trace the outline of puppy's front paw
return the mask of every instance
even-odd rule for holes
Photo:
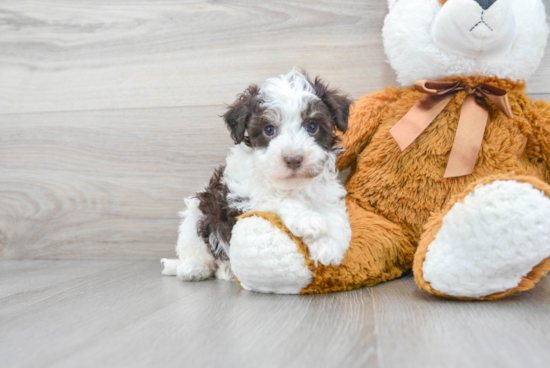
[[[177,267],[176,273],[178,278],[184,281],[201,281],[210,278],[212,275],[212,269],[203,261],[199,259],[195,258],[185,258]]]
[[[327,221],[322,217],[317,215],[309,216],[297,219],[287,226],[288,228],[295,236],[305,238],[315,238],[319,237],[325,233],[328,229],[328,225]]]
[[[347,247],[342,244],[340,244],[333,238],[329,236],[323,236],[318,238],[311,241],[306,241],[306,245],[308,246],[310,257],[315,263],[319,262],[326,266],[333,265],[339,265],[342,261],[344,257],[347,250]]]

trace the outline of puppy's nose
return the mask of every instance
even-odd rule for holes
[[[303,160],[303,156],[286,156],[285,155],[284,160],[288,168],[295,169],[299,168],[301,165]]]
[[[483,10],[486,10],[494,4],[497,0],[473,0],[476,2],[481,6]]]

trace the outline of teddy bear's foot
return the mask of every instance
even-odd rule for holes
[[[272,224],[267,218],[274,217],[274,215],[264,214],[264,218],[252,215],[238,220],[232,231],[230,250],[231,267],[235,276],[244,289],[265,293],[298,294],[311,283],[312,273],[306,265],[305,256],[299,253],[296,241],[290,235]]]
[[[468,190],[446,206],[441,213],[434,215],[428,223],[415,256],[414,268],[415,278],[420,288],[437,295],[471,299],[495,299],[532,288],[550,269],[550,186],[535,178],[523,176],[506,176],[502,175],[484,179],[471,185]]]

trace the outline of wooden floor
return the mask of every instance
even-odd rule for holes
[[[0,261],[0,366],[5,367],[259,367],[379,367],[436,368],[547,367],[550,360],[550,278],[543,279],[536,289],[500,302],[458,302],[433,297],[418,291],[411,277],[356,291],[310,296],[275,296],[244,291],[234,282],[212,280],[198,283],[184,283],[172,277],[161,276],[158,261]]]
[[[27,367],[277,367],[461,367],[550,367],[550,279],[544,279],[536,290],[496,303],[457,302],[431,297],[418,291],[410,278],[350,292],[315,296],[276,296],[245,292],[232,282],[183,283],[174,278],[160,276],[159,258],[173,256],[182,199],[202,187],[233,145],[219,115],[246,86],[301,66],[357,98],[397,82],[383,52],[381,30],[387,10],[387,0],[297,0],[293,1],[205,0],[4,0],[0,2],[0,368]],[[535,99],[550,99],[550,46],[537,72],[527,84],[527,92]]]

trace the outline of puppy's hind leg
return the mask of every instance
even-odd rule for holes
[[[199,208],[200,201],[196,197],[185,198],[186,205],[188,209],[182,213],[183,220],[179,228],[179,232],[176,250],[179,259],[160,259],[164,267],[162,273],[165,275],[177,275],[181,280],[188,281],[198,281],[208,279],[213,275],[216,268],[214,258],[208,249],[208,245],[203,240],[197,233],[197,223],[200,219],[202,214]]]

